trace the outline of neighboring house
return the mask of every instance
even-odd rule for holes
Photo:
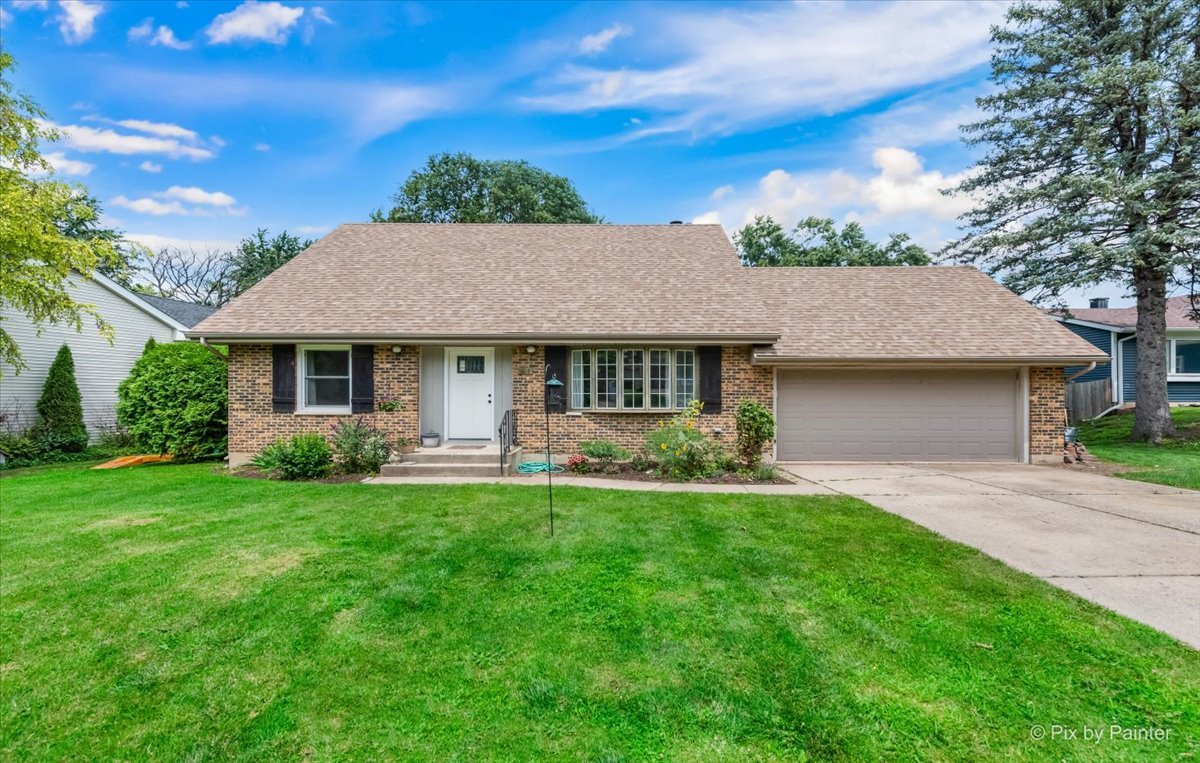
[[[1137,307],[1107,308],[1107,299],[1092,299],[1090,308],[1071,308],[1066,315],[1051,314],[1066,327],[1111,357],[1110,361],[1098,364],[1096,368],[1078,377],[1077,381],[1109,380],[1114,405],[1136,404],[1136,376],[1138,357],[1138,346],[1136,330]],[[1176,296],[1167,299],[1167,374],[1168,400],[1172,403],[1200,403],[1200,324],[1190,317],[1190,297]],[[1066,368],[1068,375],[1084,370],[1080,368]]]
[[[146,341],[152,337],[159,342],[184,341],[186,331],[216,309],[172,300],[135,294],[100,274],[87,279],[74,275],[69,279],[68,290],[75,301],[94,306],[102,318],[113,326],[115,334],[112,344],[100,335],[94,321],[85,316],[82,333],[66,325],[43,324],[41,334],[27,317],[10,309],[0,310],[5,330],[14,338],[28,367],[17,375],[10,366],[3,366],[0,381],[0,426],[12,429],[26,429],[36,418],[36,403],[40,396],[47,372],[59,348],[65,343],[71,348],[75,364],[76,380],[81,393],[85,424],[93,437],[115,426],[117,389],[143,351]]]
[[[229,460],[237,466],[274,439],[305,430],[328,432],[335,420],[356,414],[395,437],[434,431],[453,442],[493,442],[507,411],[514,413],[526,455],[545,449],[543,396],[547,369],[566,385],[550,417],[555,454],[572,453],[581,440],[604,438],[639,448],[646,433],[695,398],[705,403],[701,427],[732,446],[738,401],[755,400],[775,411],[779,425],[773,454],[780,460],[1027,461],[1059,454],[1064,422],[1062,368],[1107,357],[977,270],[963,267],[745,269],[721,226],[358,224],[341,226],[187,333],[189,337],[229,345]],[[377,411],[381,399],[401,400],[398,412]]]

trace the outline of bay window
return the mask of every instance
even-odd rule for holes
[[[696,352],[690,349],[641,348],[585,349],[572,349],[570,356],[570,392],[571,408],[578,410],[668,410],[684,407],[696,397]]]

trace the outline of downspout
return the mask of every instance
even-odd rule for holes
[[[1092,361],[1088,366],[1066,378],[1064,383],[1069,383],[1075,379],[1084,375],[1095,369],[1097,365],[1097,361]]]
[[[200,337],[198,341],[200,345],[206,349],[211,354],[228,364],[228,356],[216,350],[213,346],[208,344],[206,338]]]

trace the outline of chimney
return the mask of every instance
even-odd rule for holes
[[[1108,308],[1108,298],[1102,298],[1091,298],[1089,302],[1089,307],[1093,309],[1101,309]]]

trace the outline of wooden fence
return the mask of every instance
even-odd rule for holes
[[[1111,382],[1106,379],[1071,383],[1066,384],[1065,402],[1068,414],[1068,420],[1072,425],[1084,420],[1095,417],[1113,405],[1111,394]]]

